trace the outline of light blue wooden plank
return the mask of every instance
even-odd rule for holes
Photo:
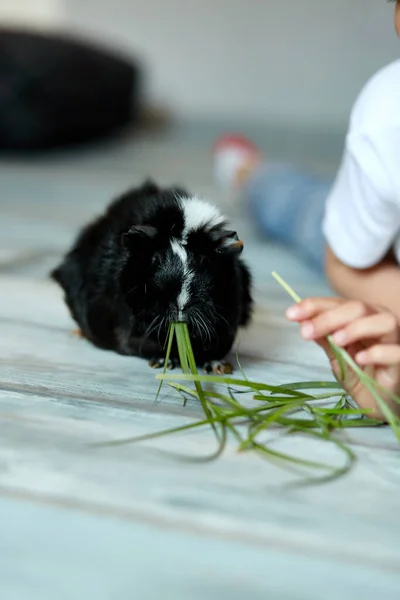
[[[333,484],[290,490],[283,484],[294,480],[294,476],[274,463],[263,461],[253,454],[237,454],[235,443],[231,439],[222,458],[214,462],[201,464],[175,458],[171,453],[184,457],[208,456],[215,450],[215,440],[210,430],[120,448],[96,450],[87,447],[90,442],[138,435],[187,423],[189,411],[174,415],[166,413],[164,405],[156,412],[149,409],[123,410],[107,405],[100,410],[95,403],[65,403],[57,397],[24,396],[14,393],[10,398],[4,393],[0,397],[2,432],[0,439],[0,485],[3,493],[16,493],[108,513],[138,520],[168,522],[176,528],[246,540],[272,548],[283,545],[287,551],[318,555],[334,561],[339,557],[351,564],[369,564],[379,569],[397,565],[400,554],[400,538],[398,534],[398,493],[400,474],[398,451],[381,449],[379,443],[373,448],[362,448],[359,464],[350,476]],[[327,443],[291,436],[275,441],[274,447],[281,452],[340,465],[337,451]]]
[[[279,547],[268,549],[221,538],[179,532],[160,526],[122,521],[104,516],[89,515],[3,499],[0,503],[0,595],[5,600],[83,600],[89,598],[104,600],[139,598],[145,600],[161,598],[173,600],[192,600],[229,598],[233,600],[251,599],[290,600],[353,600],[358,597],[367,600],[397,600],[400,581],[400,571],[363,565],[348,564],[339,557],[333,562],[319,557],[286,552]]]

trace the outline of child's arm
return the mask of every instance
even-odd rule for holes
[[[367,303],[379,305],[385,307],[395,315],[400,323],[400,269],[397,263],[389,258],[375,266],[368,269],[355,269],[347,266],[342,262],[333,254],[332,250],[328,246],[326,254],[326,273],[329,281],[333,289],[340,295],[346,298],[356,300],[361,300]]]
[[[389,255],[392,247],[399,260],[400,208],[397,189],[394,184],[392,170],[393,158],[400,153],[400,128],[395,128],[397,147],[393,141],[390,133],[386,130],[370,135],[354,133],[348,136],[343,160],[334,185],[327,201],[323,227],[326,241],[328,247],[326,255],[326,273],[330,283],[335,291],[346,298],[363,300],[370,303],[386,306],[390,310],[400,319],[400,269]]]

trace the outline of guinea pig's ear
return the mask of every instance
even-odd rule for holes
[[[157,229],[151,226],[144,225],[142,226],[134,226],[130,228],[128,232],[122,234],[121,240],[124,247],[128,248],[132,247],[139,242],[149,242],[154,239],[157,234]]]
[[[244,245],[240,239],[235,231],[230,231],[225,230],[217,232],[219,233],[213,238],[218,242],[217,248],[217,252],[221,254],[228,255],[237,255],[242,253]]]
[[[146,179],[143,184],[141,188],[141,192],[145,194],[151,195],[155,195],[159,193],[161,191],[159,187],[154,181],[150,179]]]

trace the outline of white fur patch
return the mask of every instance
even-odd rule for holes
[[[181,321],[183,320],[183,312],[188,303],[190,299],[190,284],[194,276],[192,271],[187,270],[184,275],[184,277],[181,290],[179,294],[177,299],[178,311],[178,320]]]
[[[180,198],[181,207],[184,215],[184,228],[181,239],[173,239],[171,242],[171,248],[175,255],[181,260],[184,270],[182,287],[177,299],[178,311],[179,311],[178,320],[183,320],[183,312],[190,299],[190,285],[194,277],[194,273],[188,268],[188,258],[185,246],[188,236],[190,232],[201,228],[210,229],[223,223],[224,219],[216,207],[197,197],[193,197],[189,199]]]
[[[186,249],[180,241],[174,238],[171,242],[171,246],[172,250],[176,256],[178,256],[181,261],[183,266],[184,272],[181,290],[177,298],[177,304],[179,312],[178,317],[179,321],[183,320],[183,311],[190,299],[190,284],[194,276],[193,272],[188,268],[187,252]]]
[[[174,238],[171,242],[171,246],[172,250],[180,259],[185,267],[187,266],[187,252],[186,250],[180,241]]]
[[[189,199],[181,199],[181,205],[184,215],[185,226],[184,224],[183,238],[185,239],[191,231],[204,227],[204,228],[209,229],[221,224],[224,220],[224,219],[218,209],[209,203],[197,197],[193,197]]]

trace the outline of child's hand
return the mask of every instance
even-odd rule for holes
[[[316,341],[325,351],[331,363],[334,374],[339,380],[340,374],[339,366],[325,336],[331,335],[335,343],[346,350],[359,366],[363,369],[381,385],[389,391],[398,394],[400,393],[400,328],[396,317],[384,308],[357,301],[352,301],[336,298],[310,298],[288,309],[286,318],[301,324],[301,332],[303,339]],[[374,399],[350,368],[345,374],[344,387],[362,409],[373,409],[371,416],[384,419]],[[392,401],[387,402],[395,413],[400,415],[400,405]]]

